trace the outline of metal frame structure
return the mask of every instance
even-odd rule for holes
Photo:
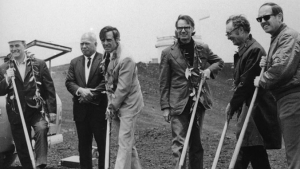
[[[44,61],[49,61],[49,70],[51,73],[51,60],[55,58],[57,58],[57,57],[72,51],[72,48],[64,46],[51,43],[47,42],[44,42],[39,40],[33,40],[33,41],[27,44],[27,49],[31,47],[36,46],[42,47],[55,50],[61,51],[61,52],[48,58],[44,59]]]

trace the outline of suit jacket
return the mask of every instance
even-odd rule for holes
[[[39,74],[35,76],[37,81],[41,82],[41,85],[39,85],[41,97],[45,100],[47,105],[46,112],[51,113],[56,113],[57,109],[56,108],[56,95],[54,85],[49,71],[45,62],[34,57],[33,65],[38,73]],[[32,70],[27,60],[26,66],[24,81],[23,81],[15,63],[14,62],[15,72],[15,81],[22,109],[24,114],[24,118],[27,119],[30,117],[32,112],[26,112],[26,106],[33,106],[37,104],[33,98],[36,90],[34,82],[30,80],[32,76],[31,75]],[[0,72],[0,95],[7,95],[6,101],[6,106],[9,120],[11,124],[16,124],[21,123],[21,121],[17,104],[13,89],[7,83],[4,75],[9,67],[9,60],[0,66],[1,71]]]
[[[128,115],[132,115],[136,114],[140,112],[144,105],[143,98],[140,85],[139,83],[136,64],[131,56],[128,51],[127,52],[124,48],[120,43],[118,47],[110,58],[110,62],[107,68],[106,75],[107,82],[106,86],[109,94],[109,106],[114,112],[118,112],[119,116]]]
[[[85,57],[82,55],[71,60],[70,66],[68,72],[65,83],[67,89],[73,96],[73,107],[74,121],[83,121],[86,116],[87,112],[87,107],[93,106],[96,107],[95,112],[100,113],[105,113],[106,108],[107,104],[107,98],[105,93],[103,93],[105,90],[105,82],[103,74],[103,71],[100,66],[102,59],[103,55],[96,52],[92,62],[89,76],[87,84],[85,78]],[[77,96],[76,93],[79,87],[97,89],[93,93],[93,98],[92,103],[79,103],[80,96]],[[99,112],[98,108],[101,108],[105,111]]]
[[[281,132],[278,119],[277,112],[277,108],[275,100],[272,96],[270,92],[260,88],[256,102],[253,108],[252,115],[247,128],[245,134],[242,146],[246,146],[265,145],[267,149],[276,149],[281,148]],[[234,63],[235,67],[234,72],[234,77],[236,89],[232,98],[230,102],[231,108],[233,112],[241,108],[245,109],[246,106],[242,107],[244,102],[249,106],[253,96],[255,88],[253,84],[254,78],[260,74],[261,69],[259,65],[262,56],[266,56],[265,51],[261,45],[251,36],[244,46],[240,48],[238,53],[234,55]],[[237,134],[239,135],[248,111],[246,107],[246,111],[242,111],[237,125]]]
[[[168,108],[170,109],[170,115],[178,115],[182,113],[188,101],[190,93],[189,88],[191,84],[185,76],[185,72],[188,66],[181,51],[179,47],[179,43],[177,41],[171,46],[162,51],[161,57],[160,70],[160,77],[159,75],[160,83],[160,93],[161,95],[160,100],[161,108],[162,110]],[[211,78],[214,79],[218,73],[223,67],[224,63],[222,59],[213,53],[207,45],[201,42],[195,42],[194,50],[194,54],[198,59],[194,59],[194,64],[200,60],[201,69],[203,70],[208,68],[211,72]],[[206,81],[203,86],[202,93],[200,100],[203,106],[207,109],[211,108],[212,104],[212,100],[209,87]]]
[[[261,57],[262,56],[266,56],[266,53],[262,46],[253,38],[251,37],[239,51],[234,56],[234,84],[235,88],[236,88],[233,96],[230,102],[232,112],[234,112],[240,108],[243,104],[245,101],[250,104],[255,88],[253,84],[254,79],[255,77],[260,75],[261,68],[260,68],[259,64]]]

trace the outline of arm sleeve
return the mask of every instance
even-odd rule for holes
[[[213,80],[217,75],[220,70],[222,70],[222,69],[224,65],[224,61],[217,55],[212,52],[210,48],[206,45],[205,44],[206,51],[208,55],[207,61],[211,65],[207,68],[210,69],[211,73],[210,75]]]
[[[74,63],[75,62],[71,61],[68,71],[65,83],[65,85],[68,91],[74,96],[79,96],[76,94],[78,94],[77,92],[80,86],[78,86],[76,82],[75,75]]]
[[[171,68],[169,64],[167,53],[163,51],[161,55],[160,72],[159,76],[160,86],[160,100],[161,110],[165,109],[170,108],[169,99],[170,94],[171,74]]]
[[[6,79],[2,73],[0,73],[0,80],[1,78],[0,83],[0,96],[3,96],[7,94],[8,92],[8,90],[9,86]]]
[[[57,113],[56,104],[56,94],[54,84],[50,74],[49,70],[46,65],[45,62],[42,62],[42,84],[45,91],[44,96],[45,101],[46,101],[49,113]]]
[[[253,82],[256,76],[259,76],[261,69],[259,65],[260,60],[261,56],[265,55],[265,51],[258,49],[260,48],[256,48],[251,51],[250,52],[245,65],[243,69],[245,71],[241,74],[240,78],[240,82],[236,89],[230,102],[231,107],[231,111],[232,113],[238,110],[243,104],[247,100],[252,98],[255,88]]]
[[[124,101],[128,94],[130,93],[131,89],[131,85],[133,82],[133,77],[136,70],[136,65],[134,61],[130,58],[125,58],[121,61],[120,65],[117,88],[114,93],[115,97],[112,100],[111,105],[115,111],[119,109],[121,105]]]
[[[260,84],[263,88],[270,89],[271,89],[275,88],[284,84],[292,78],[298,66],[300,59],[300,57],[297,57],[296,53],[300,51],[300,45],[296,43],[296,39],[290,34],[284,34],[280,37],[278,47],[275,53],[271,56],[272,65],[268,69],[263,75],[261,79]]]

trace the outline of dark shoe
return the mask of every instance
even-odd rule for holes
[[[47,166],[44,164],[37,166],[36,169],[43,169]]]

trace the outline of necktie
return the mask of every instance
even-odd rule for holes
[[[91,58],[89,57],[88,56],[87,68],[89,68],[91,62]]]
[[[109,66],[110,58],[110,53],[108,53],[106,54],[105,63],[105,70],[107,70],[108,64]]]

